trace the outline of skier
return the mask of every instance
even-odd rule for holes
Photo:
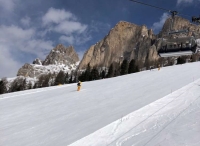
[[[160,64],[158,64],[158,72],[160,69]]]
[[[80,80],[77,84],[77,91],[80,91],[81,87],[81,82]]]

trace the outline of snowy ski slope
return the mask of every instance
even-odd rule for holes
[[[62,146],[66,145],[75,146],[104,146],[108,145],[113,146],[129,146],[133,145],[142,146],[163,145],[161,146],[178,145],[200,145],[199,135],[200,137],[200,89],[200,62],[161,68],[160,72],[156,70],[150,71],[144,71],[136,74],[132,74],[109,79],[105,79],[97,81],[88,82],[84,82],[81,92],[76,92],[76,84],[72,84],[45,88],[0,95],[0,146]]]

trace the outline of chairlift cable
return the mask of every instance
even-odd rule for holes
[[[162,39],[161,37],[163,45],[158,49],[158,53],[160,56],[161,57],[173,57],[185,55],[190,55],[195,54],[199,52],[200,52],[200,48],[197,48],[196,46],[196,41],[194,37],[190,36],[189,37],[185,37],[173,39],[172,37],[172,41],[167,39],[165,41],[163,37]],[[170,30],[168,33],[168,35],[179,33],[189,32],[185,30],[172,31],[172,29],[171,29],[174,22],[174,16],[179,15],[181,15],[187,17],[191,17],[191,16],[180,13],[179,13],[176,11],[169,10],[161,7],[156,6],[142,2],[135,0],[129,0],[136,3],[137,3],[154,8],[170,13],[171,13],[171,17],[172,17],[171,21]],[[192,16],[192,22],[195,22],[200,23],[200,17],[198,17]],[[172,43],[174,43],[174,41],[182,45],[180,46],[174,45],[174,47],[172,47]],[[186,45],[186,41],[189,42],[190,46],[188,46]],[[194,41],[195,43],[193,43]]]
[[[160,7],[152,5],[146,3],[140,2],[136,0],[130,0],[130,1],[144,5],[155,8],[165,11],[172,13],[176,11],[169,10],[161,7]],[[180,15],[188,17],[193,17],[191,16],[180,13],[177,14]]]

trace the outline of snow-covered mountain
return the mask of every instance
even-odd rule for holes
[[[77,66],[79,63],[79,59],[78,55],[72,46],[66,47],[61,44],[59,44],[53,49],[51,51],[44,61],[42,61],[39,59],[35,59],[32,64],[27,63],[18,70],[17,76],[22,76],[26,77],[37,78],[43,74],[45,74],[52,73],[50,74],[56,73],[56,74],[61,70],[65,72],[66,73],[71,73],[71,71],[76,70]]]
[[[200,109],[200,73],[200,62],[164,67],[159,71],[155,69],[151,71],[144,71],[137,73],[101,80],[82,83],[82,88],[80,92],[76,91],[76,84],[70,84],[59,86],[28,90],[0,95],[0,145],[5,146],[20,146],[24,145],[29,146],[53,146],[57,145],[84,146],[132,146],[155,146],[159,145],[164,146],[174,145],[178,146],[189,145],[200,145],[199,139],[200,131],[200,119],[199,115]]]

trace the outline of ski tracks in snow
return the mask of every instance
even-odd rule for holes
[[[136,133],[133,131],[137,128],[142,124],[144,124],[142,127],[144,127],[145,123],[146,121],[148,125],[148,123],[147,121],[154,116],[155,116],[155,114],[166,108],[168,106],[173,102],[176,100],[188,91],[193,87],[196,85],[193,83],[191,83],[190,87],[183,92],[179,95],[174,97],[174,99],[173,99],[165,105],[159,109],[151,115],[145,119],[137,125],[125,133],[109,145],[123,146],[122,145],[128,146],[133,144],[133,146],[137,145],[138,142],[137,142],[134,144],[128,143],[129,140],[134,137],[141,134],[149,131],[148,129],[141,128],[140,132]],[[166,116],[170,120],[165,120],[164,118],[164,122],[159,124],[158,119],[153,127],[149,128],[150,130],[153,129],[159,129],[159,127],[162,129],[155,133],[148,141],[143,144],[142,143],[138,144],[141,146],[145,146],[147,145],[157,136],[173,122],[182,114],[194,103],[200,98],[200,96],[199,96],[193,100],[193,101],[189,103],[189,105],[187,104],[188,100],[184,100],[184,104],[186,107],[177,114],[175,113]],[[135,133],[132,135],[130,135],[130,133]],[[179,92],[179,91],[180,90],[176,91]],[[191,94],[193,94],[192,92]],[[126,144],[127,143],[129,144]]]
[[[200,82],[200,79],[194,82],[154,102],[128,115],[123,117],[120,119],[106,126],[87,136],[77,141],[69,146],[79,146],[83,145],[90,146],[88,145],[97,146],[131,146],[129,145],[136,146],[146,146],[162,132],[172,123],[179,117],[185,113],[189,107],[198,100],[200,96],[193,95],[190,91],[193,87],[194,89],[200,88],[194,83]],[[144,137],[138,141],[137,137],[142,137],[140,136]],[[179,106],[178,110],[175,109]],[[164,137],[164,142],[166,139]],[[188,100],[188,96],[190,96]]]
[[[155,116],[155,114],[160,112],[160,111],[164,109],[184,94],[188,91],[193,87],[195,86],[193,82],[192,84],[194,85],[190,85],[190,87],[183,92],[177,96],[173,97],[175,98],[173,99],[165,105],[159,109],[151,115],[149,116],[137,125],[136,126],[132,128],[121,136],[116,140],[110,144],[108,145],[125,146],[123,145],[128,146],[131,144],[127,142],[132,138],[143,133],[147,131],[148,133],[149,129],[141,130],[143,129],[141,128],[140,132],[136,133],[133,131],[136,129],[140,126],[140,124],[143,128],[145,124],[145,121],[148,125],[148,123],[147,121],[154,116]],[[196,101],[200,98],[200,97],[197,97],[196,99],[192,101],[189,105],[185,103],[189,102],[187,100],[187,98],[184,102],[184,105],[187,107],[177,114],[173,113],[169,115],[166,115],[168,120],[165,120],[164,118],[164,122],[159,124],[158,119],[153,127],[149,128],[150,129],[159,129],[159,127],[162,129],[155,133],[156,134],[145,143],[143,144],[140,143],[139,145],[141,146],[145,146],[147,145],[160,133],[168,126],[173,122],[182,114]],[[128,134],[130,133],[134,133],[133,135]],[[132,145],[134,146],[137,145],[136,143]],[[179,92],[178,90],[177,92]],[[142,125],[143,124],[144,124],[143,126]],[[126,144],[127,143],[129,144]]]

